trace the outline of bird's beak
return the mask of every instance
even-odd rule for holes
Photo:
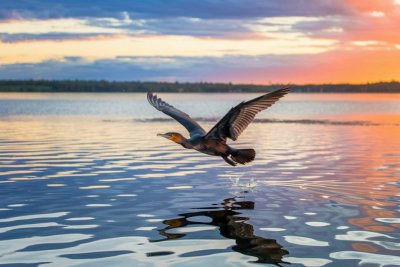
[[[166,134],[162,134],[158,133],[157,136],[159,136],[169,139],[170,137],[170,136]]]

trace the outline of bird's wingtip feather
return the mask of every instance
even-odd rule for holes
[[[287,87],[284,87],[280,89],[277,90],[280,91],[287,93],[291,92],[291,91],[290,87],[286,86]]]
[[[149,103],[155,107],[157,106],[157,100],[158,100],[157,96],[151,88],[147,93],[147,98]]]
[[[273,94],[278,94],[283,96],[291,92],[292,92],[290,88],[291,87],[285,87],[281,88],[271,92]]]

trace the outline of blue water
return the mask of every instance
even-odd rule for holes
[[[187,150],[155,135],[173,130],[185,132],[183,128],[152,108],[141,94],[1,94],[0,99],[0,266],[205,266],[256,266],[254,262],[267,266],[400,266],[400,182],[400,94],[343,95],[292,94],[258,116],[259,120],[248,128],[234,145],[238,147],[254,147],[257,152],[256,161],[246,166],[230,167],[222,159]],[[160,94],[168,101],[199,119],[204,128],[209,129],[217,119],[238,102],[252,98],[257,94]]]

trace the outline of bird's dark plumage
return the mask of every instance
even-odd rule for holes
[[[198,135],[202,136],[206,133],[204,129],[195,121],[187,114],[177,109],[171,105],[170,105],[161,99],[151,92],[148,92],[147,97],[148,100],[150,104],[158,110],[173,118],[180,123],[187,129],[190,134],[191,137]]]
[[[290,91],[288,88],[284,88],[264,95],[249,101],[240,103],[240,104],[230,110],[205,136],[207,138],[216,138],[224,140],[227,138],[229,138],[235,141],[239,136],[248,126],[253,120],[256,114],[263,110],[267,109],[269,107]]]
[[[206,154],[220,156],[229,164],[234,166],[238,163],[243,164],[253,161],[255,157],[255,153],[254,149],[234,149],[226,144],[226,138],[236,140],[240,135],[248,126],[253,120],[257,113],[271,106],[290,91],[288,88],[283,88],[261,96],[249,101],[241,103],[229,111],[208,133],[195,121],[187,114],[170,105],[151,92],[148,92],[147,97],[150,104],[158,110],[170,116],[183,125],[188,131],[191,139],[187,139],[180,134],[172,132],[160,135],[179,144],[188,149],[193,149]]]

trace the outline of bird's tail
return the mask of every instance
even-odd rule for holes
[[[254,149],[237,149],[231,154],[232,160],[236,162],[241,164],[245,164],[250,162],[254,160],[255,158],[256,153]]]

